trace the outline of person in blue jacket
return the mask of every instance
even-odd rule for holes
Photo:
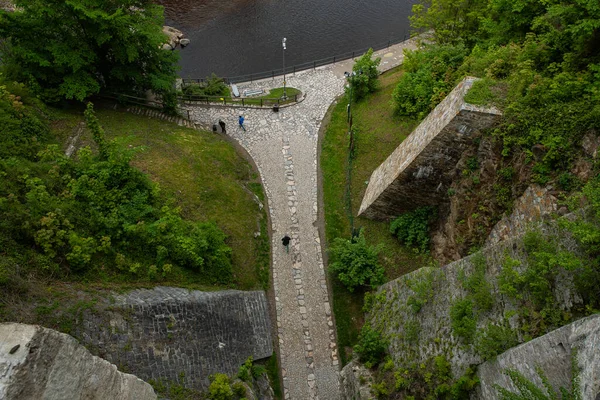
[[[241,115],[240,114],[238,121],[241,128],[245,131],[246,131],[246,129],[244,125],[244,120],[245,120],[243,116]]]

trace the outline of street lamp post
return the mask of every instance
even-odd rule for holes
[[[350,86],[349,102],[347,106],[347,120],[349,124],[349,126],[350,130],[352,126],[352,122],[351,107],[353,95],[354,79],[357,75],[362,75],[363,72],[362,69],[357,72],[355,71],[350,72],[352,73],[347,72],[343,72],[348,81]]]
[[[283,84],[283,100],[287,100],[286,86],[285,67],[285,58],[286,42],[286,38],[284,37],[282,41],[283,53],[283,73],[284,77]]]

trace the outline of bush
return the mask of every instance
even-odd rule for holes
[[[206,78],[204,82],[197,84],[192,84],[185,86],[183,90],[184,94],[198,96],[217,96],[228,97],[230,96],[229,87],[224,83],[223,79],[219,77],[214,72],[211,76]]]
[[[487,280],[485,275],[487,266],[485,257],[482,253],[478,253],[471,257],[471,260],[474,266],[474,269],[470,276],[466,277],[462,276],[463,286],[469,293],[469,298],[471,298],[478,312],[485,312],[491,310],[494,304],[494,298],[492,295],[492,286]]]
[[[429,222],[435,213],[433,207],[423,207],[404,214],[395,219],[391,224],[390,229],[391,233],[397,237],[401,242],[408,246],[413,247],[424,253],[428,252],[430,240],[429,227]]]
[[[330,249],[332,260],[329,267],[332,272],[337,274],[338,279],[343,283],[350,292],[353,292],[356,287],[365,286],[373,287],[384,283],[385,279],[384,275],[385,271],[378,261],[378,255],[382,246],[370,246],[367,244],[362,229],[358,237],[348,240],[340,238],[336,238]]]
[[[357,101],[365,97],[369,93],[373,92],[378,88],[379,80],[378,82],[379,72],[377,68],[381,61],[381,58],[372,59],[373,49],[369,49],[361,58],[356,61],[353,67],[353,74],[349,78],[350,90],[353,96],[353,100]]]
[[[507,325],[502,326],[491,324],[489,324],[486,328],[478,333],[475,342],[475,349],[484,360],[488,360],[519,344],[516,333]]]
[[[465,299],[457,301],[453,304],[450,310],[451,325],[454,334],[463,339],[467,343],[471,343],[473,339],[476,329],[476,321],[473,309],[473,302],[469,299]]]
[[[383,358],[386,352],[387,344],[382,338],[380,333],[372,328],[366,323],[361,330],[357,344],[354,346],[354,350],[359,356],[360,361],[364,363],[369,368],[379,363]]]
[[[209,377],[210,383],[208,392],[208,398],[211,400],[232,400],[234,395],[233,390],[231,387],[229,378],[226,374],[217,373]]]

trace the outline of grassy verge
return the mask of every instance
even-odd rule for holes
[[[402,68],[396,68],[380,77],[381,88],[363,100],[353,105],[353,121],[355,129],[355,147],[350,175],[352,184],[349,199],[346,192],[348,185],[348,167],[349,152],[348,148],[347,99],[343,98],[333,107],[330,121],[323,138],[321,157],[325,218],[325,230],[328,244],[336,237],[350,238],[351,232],[350,215],[356,215],[363,197],[371,174],[407,136],[416,127],[417,121],[395,116],[391,104],[391,94],[402,72]],[[387,278],[391,280],[418,268],[428,262],[428,259],[401,245],[389,232],[389,223],[373,221],[364,218],[354,217],[354,228],[363,228],[369,244],[383,244],[384,248],[379,259],[385,268]],[[351,348],[356,341],[362,322],[362,304],[364,292],[351,293],[332,275],[333,307],[336,318],[339,345],[342,363],[347,363]]]

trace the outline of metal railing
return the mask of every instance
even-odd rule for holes
[[[226,77],[220,78],[227,84],[246,82],[252,82],[258,80],[270,78],[273,79],[277,76],[288,74],[294,74],[297,72],[309,69],[315,69],[318,67],[354,58],[361,56],[371,48],[376,51],[398,44],[410,39],[410,35],[405,31],[401,37],[391,39],[386,42],[381,43],[361,49],[336,55],[329,57],[304,63],[271,70],[257,73],[231,77]],[[182,86],[207,82],[205,78],[182,78]]]
[[[97,97],[111,100],[115,100],[120,103],[124,103],[146,107],[158,110],[163,110],[163,103],[159,101],[149,99],[131,95],[115,93],[103,93],[97,96]]]
[[[241,98],[217,96],[193,95],[184,94],[178,96],[179,101],[187,104],[191,103],[213,105],[236,106],[245,107],[251,106],[262,107],[269,107],[278,106],[298,102],[301,95],[297,94],[287,97],[285,100],[281,98],[255,98],[249,97]]]

